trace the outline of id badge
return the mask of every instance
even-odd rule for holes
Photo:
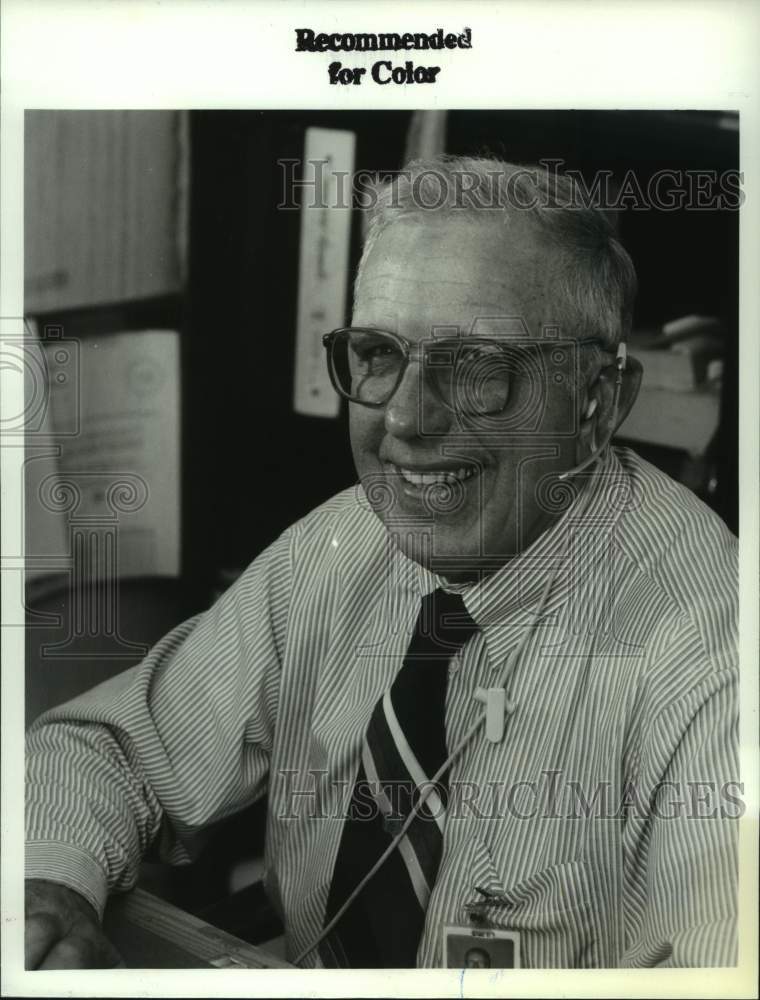
[[[520,969],[520,934],[516,931],[509,931],[486,927],[475,927],[471,925],[451,925],[443,925],[443,955],[446,968],[472,969],[505,968]]]

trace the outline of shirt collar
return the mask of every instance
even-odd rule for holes
[[[583,579],[609,551],[610,535],[629,498],[630,482],[613,449],[609,448],[603,458],[583,473],[566,481],[559,481],[549,496],[551,501],[566,508],[559,518],[525,549],[496,572],[467,585],[452,585],[396,550],[402,562],[401,577],[407,586],[421,597],[439,587],[461,593],[468,611],[481,627],[497,626],[520,629],[531,622],[542,592],[552,574],[556,574],[545,609],[547,615],[564,604]]]

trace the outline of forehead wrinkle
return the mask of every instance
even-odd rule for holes
[[[433,284],[440,284],[440,279],[434,276],[426,276],[418,273],[412,276],[399,269],[392,269],[384,272],[367,274],[361,285],[358,298],[360,302],[388,298],[397,301],[400,293],[411,292],[422,285]],[[475,281],[453,277],[448,279],[441,286],[441,295],[446,302],[451,298],[453,304],[477,304],[479,308],[490,310],[503,310],[508,307],[502,301],[497,305],[490,301],[482,302],[480,296],[476,297],[474,291]],[[511,293],[508,280],[496,279],[488,282],[499,293],[504,292]],[[445,294],[450,290],[452,295]]]
[[[444,223],[427,226],[396,223],[382,233],[369,255],[355,295],[353,323],[424,335],[424,330],[437,326],[459,326],[461,335],[470,333],[476,320],[522,319],[530,335],[540,335],[541,324],[556,321],[550,262],[546,258],[546,251],[526,232],[497,233],[490,227],[464,228],[454,219]]]
[[[421,259],[415,261],[411,271],[406,261],[401,261],[390,252],[370,256],[358,292],[360,298],[371,298],[384,292],[388,284],[392,285],[392,298],[396,298],[400,289],[414,288],[430,284],[440,284],[442,292],[452,288],[461,296],[463,290],[478,288],[477,296],[481,298],[489,289],[501,299],[504,293],[512,299],[538,293],[545,294],[550,279],[547,268],[539,266],[539,261],[532,251],[512,255],[512,260],[505,260],[502,268],[493,272],[493,248],[488,248],[490,252],[473,254],[469,248],[465,257],[455,253],[427,254]],[[442,283],[440,269],[425,266],[451,260],[452,270]],[[508,304],[500,301],[498,308],[502,309]]]
[[[368,325],[394,330],[411,322],[415,326],[459,326],[461,335],[469,335],[477,321],[487,320],[497,324],[502,321],[520,318],[528,324],[531,304],[524,301],[485,300],[462,293],[462,288],[469,288],[469,282],[455,282],[451,283],[452,295],[440,294],[435,302],[423,304],[416,295],[407,294],[395,281],[377,288],[362,290],[357,300],[354,315],[360,318],[361,322],[354,321],[358,325]],[[406,280],[406,288],[418,286],[413,280]],[[407,311],[413,306],[413,316]]]

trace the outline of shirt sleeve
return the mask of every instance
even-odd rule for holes
[[[627,908],[627,947],[621,962],[622,966],[723,966],[736,964],[737,933],[736,924],[738,820],[743,810],[738,772],[737,675],[732,669],[713,672],[658,713],[643,745],[637,800],[628,824],[630,875]]]
[[[26,876],[60,882],[81,893],[102,914],[108,892],[130,888],[136,880],[139,864],[148,847],[155,843],[164,859],[177,862],[189,859],[191,839],[201,829],[249,805],[265,792],[278,703],[281,658],[287,625],[291,572],[290,550],[287,532],[260,556],[211,609],[176,628],[157,644],[139,665],[39,717],[27,736],[27,825]]]

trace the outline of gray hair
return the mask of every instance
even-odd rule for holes
[[[368,256],[381,233],[399,219],[421,220],[432,215],[462,218],[471,221],[500,216],[505,223],[513,211],[521,211],[532,224],[542,242],[557,251],[556,306],[561,309],[565,336],[596,337],[612,348],[630,332],[637,281],[632,260],[620,242],[608,217],[589,203],[588,194],[569,177],[537,166],[520,166],[495,159],[443,156],[412,161],[389,182],[371,187],[365,241],[353,291],[356,296]]]

